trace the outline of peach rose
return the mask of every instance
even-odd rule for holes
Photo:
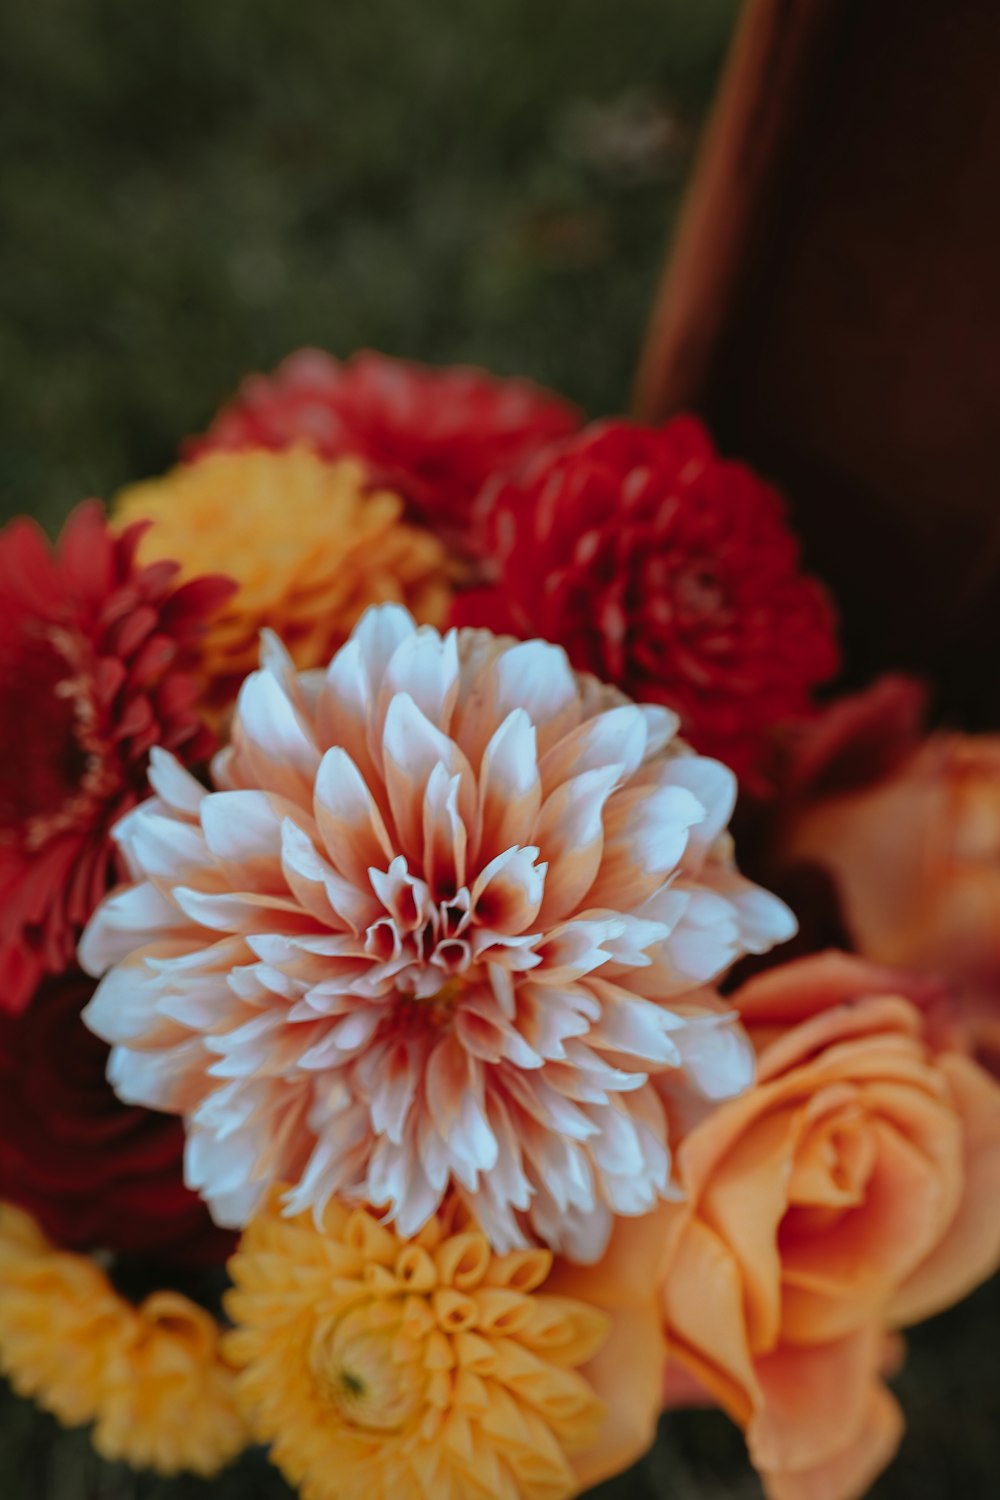
[[[746,983],[732,998],[748,1029],[758,1055],[758,1084],[747,1095],[722,1105],[686,1137],[677,1158],[687,1202],[674,1209],[669,1266],[663,1285],[663,1306],[672,1357],[744,1427],[750,1455],[772,1500],[845,1500],[861,1494],[890,1459],[902,1434],[902,1414],[881,1380],[891,1353],[887,1331],[937,1311],[964,1295],[1000,1263],[1000,1085],[967,1056],[937,1048],[915,997],[927,987],[848,955],[829,953],[784,964]]]

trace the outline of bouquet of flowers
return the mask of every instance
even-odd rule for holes
[[[904,1419],[886,1381],[904,1355],[899,1331],[964,1296],[1000,1264],[999,748],[993,741],[925,731],[923,685],[889,677],[852,696],[830,696],[840,666],[832,601],[802,567],[781,497],[683,415],[654,430],[616,419],[591,425],[556,395],[466,369],[434,371],[366,353],[344,363],[308,350],[246,385],[168,474],[73,511],[55,548],[25,519],[0,532],[0,1367],[16,1392],[90,1434],[98,1454],[162,1473],[212,1476],[257,1444],[307,1500],[561,1500],[623,1470],[648,1448],[665,1407],[712,1402],[734,1418],[771,1500],[852,1500],[891,1459]]]

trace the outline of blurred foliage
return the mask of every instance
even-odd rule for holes
[[[39,0],[0,13],[0,188],[5,220],[0,246],[0,511],[32,511],[54,526],[74,501],[168,466],[183,435],[200,429],[246,371],[271,368],[290,349],[310,342],[344,354],[361,345],[434,361],[472,361],[505,373],[524,373],[566,392],[595,414],[624,408],[651,296],[738,0],[581,0],[544,6],[536,0],[339,0]],[[873,1492],[882,1500],[994,1495],[998,1462],[1000,1282],[915,1334],[899,1387],[911,1424],[900,1460]],[[0,1393],[0,1495],[12,1500],[277,1500],[287,1491],[260,1455],[250,1455],[214,1486],[194,1480],[164,1481],[99,1462],[84,1433],[65,1434],[48,1418]],[[737,1432],[716,1412],[670,1417],[652,1454],[631,1474],[595,1493],[603,1500],[746,1500],[759,1495]]]
[[[363,345],[435,361],[471,361],[555,385],[596,413],[621,409],[692,147],[724,50],[737,0],[584,0],[545,6],[534,0],[340,0],[145,0],[36,0],[32,7],[5,6],[0,23],[0,186],[5,222],[0,248],[0,500],[4,515],[26,508],[56,522],[75,500],[167,466],[184,434],[200,429],[245,371],[270,368],[290,349],[309,342],[343,354]]]

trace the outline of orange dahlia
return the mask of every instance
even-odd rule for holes
[[[572,1296],[561,1289],[551,1253],[541,1249],[498,1254],[453,1199],[412,1238],[404,1238],[365,1209],[329,1204],[320,1229],[309,1215],[289,1220],[273,1198],[251,1222],[230,1265],[235,1285],[226,1302],[237,1329],[226,1338],[226,1353],[241,1370],[237,1388],[257,1439],[271,1443],[274,1460],[306,1500],[563,1500],[634,1461],[651,1441],[655,1427],[665,1353],[653,1296],[653,1262],[628,1297],[599,1268],[577,1273]],[[644,1270],[636,1255],[663,1240],[662,1228],[629,1247],[632,1266]]]
[[[108,1074],[121,1097],[185,1116],[187,1181],[207,1198],[218,1222],[240,1228],[276,1180],[291,1184],[293,1210],[321,1209],[332,1196],[389,1207],[404,1234],[418,1233],[454,1185],[498,1250],[540,1241],[591,1261],[601,1254],[614,1214],[640,1215],[671,1189],[667,1121],[651,1077],[668,1072],[686,1091],[714,1099],[740,1092],[750,1079],[750,1055],[727,1009],[701,987],[747,951],[762,952],[795,928],[783,904],[738,875],[726,829],[735,793],[731,771],[694,755],[676,736],[677,718],[573,673],[560,648],[469,631],[440,635],[395,606],[370,610],[325,673],[298,673],[274,637],[239,695],[230,744],[213,767],[217,791],[209,793],[165,753],[153,757],[154,797],[117,828],[131,881],[98,912],[80,947],[85,967],[105,976],[86,1012],[87,1023],[114,1046]]]
[[[233,1373],[219,1353],[220,1328],[208,1313],[175,1291],[155,1292],[137,1306],[124,1300],[93,1260],[53,1248],[26,1213],[0,1204],[0,1369],[18,1394],[32,1398],[67,1425],[94,1423],[93,1444],[103,1457],[170,1474],[186,1470],[206,1476],[216,1473],[245,1446],[247,1434],[234,1400]]]
[[[449,562],[441,543],[428,532],[402,520],[403,502],[394,492],[371,488],[360,462],[346,460],[331,465],[302,448],[279,453],[260,450],[215,454],[125,490],[117,499],[114,515],[121,524],[141,519],[153,522],[142,543],[143,559],[176,558],[187,576],[218,568],[236,580],[239,591],[216,621],[206,646],[205,671],[214,704],[229,703],[245,674],[256,665],[261,628],[277,630],[300,668],[323,666],[369,605],[389,601],[404,603],[419,621],[441,624],[450,603]]]

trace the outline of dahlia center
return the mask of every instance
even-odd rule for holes
[[[479,968],[473,946],[478,924],[467,887],[445,900],[435,900],[423,882],[406,879],[407,883],[384,892],[385,912],[365,932],[365,948],[367,955],[392,975],[393,989],[404,1008],[427,1019],[448,1020]]]
[[[0,694],[9,703],[31,705],[30,713],[8,715],[0,725],[0,840],[16,840],[29,849],[37,849],[55,835],[83,824],[108,775],[96,730],[96,709],[78,643],[66,632],[51,627],[40,631],[23,629],[0,645]]]
[[[385,1304],[355,1309],[332,1324],[320,1322],[313,1334],[308,1362],[320,1393],[347,1425],[363,1430],[382,1433],[398,1432],[410,1421],[422,1404],[422,1390],[414,1369],[399,1361],[400,1319],[392,1318],[384,1322],[376,1313],[389,1311]]]

